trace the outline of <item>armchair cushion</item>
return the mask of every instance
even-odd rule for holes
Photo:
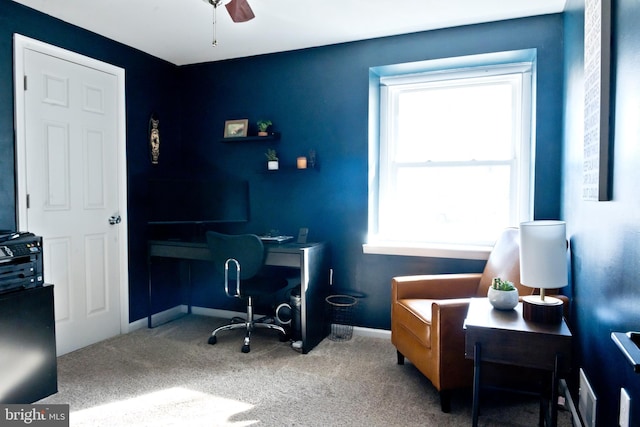
[[[408,333],[412,334],[419,343],[427,348],[431,348],[431,335],[432,313],[431,306],[434,300],[420,299],[404,299],[397,302],[395,316],[398,325],[405,328]]]

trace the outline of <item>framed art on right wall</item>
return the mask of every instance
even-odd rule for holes
[[[585,0],[584,46],[584,146],[582,199],[593,201],[604,201],[609,200],[609,133],[610,111],[610,56],[611,20],[611,0]]]

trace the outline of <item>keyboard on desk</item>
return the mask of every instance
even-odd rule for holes
[[[270,242],[281,243],[289,241],[293,239],[295,237],[291,236],[286,236],[282,235],[276,236],[269,236],[263,235],[265,236],[257,236],[264,242]]]

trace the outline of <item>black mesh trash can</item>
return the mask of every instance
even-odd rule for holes
[[[328,318],[330,323],[330,332],[328,338],[334,341],[347,341],[352,338],[353,330],[353,326],[352,319],[354,308],[357,303],[357,299],[355,297],[347,295],[331,295],[326,298],[328,314]]]

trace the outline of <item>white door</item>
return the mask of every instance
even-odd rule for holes
[[[77,62],[25,47],[22,52],[24,80],[24,123],[23,132],[24,148],[18,151],[24,154],[23,188],[19,190],[19,198],[25,198],[25,212],[20,214],[19,229],[43,236],[43,249],[45,282],[54,284],[56,336],[58,356],[121,333],[122,310],[128,311],[128,306],[121,306],[121,263],[126,261],[121,255],[121,239],[126,231],[126,225],[122,220],[126,206],[121,205],[121,181],[119,177],[119,76]]]

